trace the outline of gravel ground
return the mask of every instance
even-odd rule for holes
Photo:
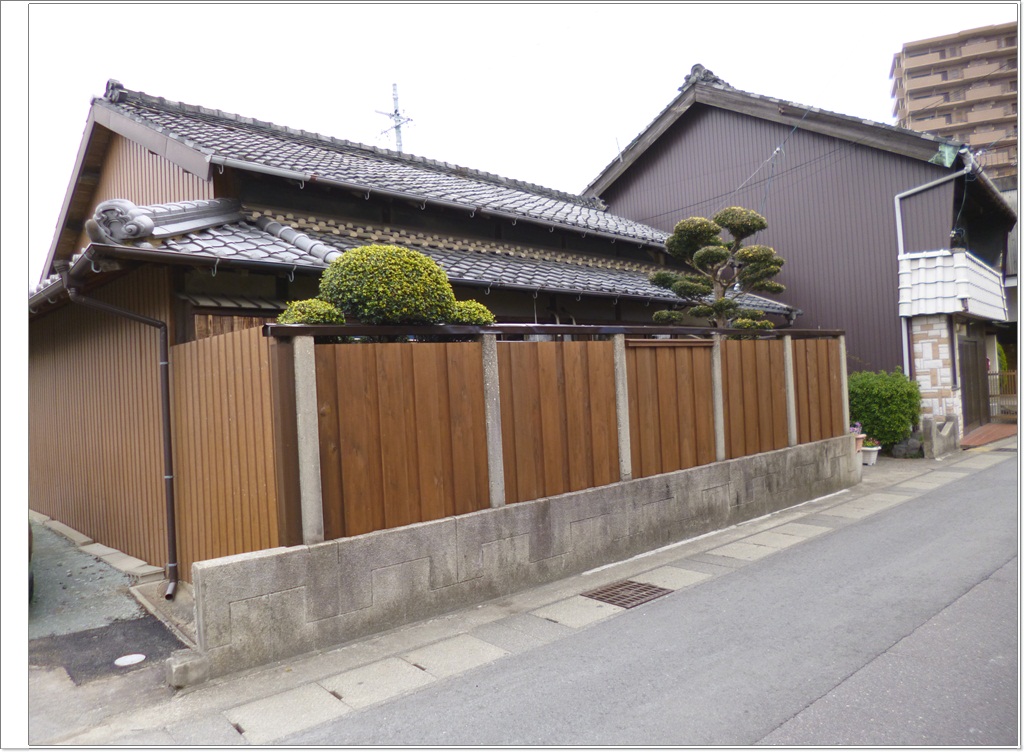
[[[115,621],[142,618],[146,613],[129,591],[130,580],[128,576],[95,557],[81,551],[69,540],[41,525],[32,524],[34,543],[32,569],[34,573],[35,591],[29,607],[28,639],[32,640],[49,636],[64,635],[105,626]]]

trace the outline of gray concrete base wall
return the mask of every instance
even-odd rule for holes
[[[177,666],[177,677],[213,677],[335,645],[571,575],[675,542],[713,531],[849,487],[860,481],[861,465],[851,435],[686,470],[313,545],[280,548],[195,563],[192,567],[199,652]]]

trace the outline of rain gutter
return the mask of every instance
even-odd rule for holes
[[[72,283],[70,277],[70,263],[65,260],[54,261],[54,267],[60,276],[62,284],[72,302],[115,316],[138,322],[158,329],[160,346],[159,357],[164,471],[165,503],[167,538],[167,555],[166,574],[169,583],[164,596],[168,600],[174,600],[178,582],[178,565],[176,551],[176,521],[174,511],[174,490],[171,439],[168,330],[165,322],[114,306],[82,295]]]

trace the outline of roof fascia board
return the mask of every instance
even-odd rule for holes
[[[211,179],[212,171],[210,161],[210,156],[177,140],[161,134],[150,126],[136,121],[98,102],[93,107],[95,121],[112,131],[134,142],[138,143],[155,154],[166,159],[186,171],[206,181]]]
[[[941,140],[932,140],[918,133],[902,133],[881,128],[875,124],[850,117],[762,97],[745,92],[704,84],[695,84],[679,95],[601,174],[584,189],[583,196],[600,196],[611,185],[661,136],[697,102],[791,126],[799,125],[801,129],[839,138],[865,146],[924,161],[933,157]]]
[[[692,86],[677,96],[648,127],[631,142],[611,164],[588,185],[583,189],[582,196],[599,196],[612,184],[673,124],[689,109],[696,100],[696,86]]]
[[[45,262],[41,271],[39,282],[43,282],[51,275],[57,247],[65,229],[65,225],[75,191],[78,184],[78,179],[91,142],[96,122],[91,109],[87,120],[83,135],[65,195],[58,217],[48,254]]]
[[[799,129],[842,139],[857,144],[924,161],[933,157],[943,140],[933,140],[918,133],[902,133],[881,128],[876,124],[855,118],[790,103],[754,96],[747,93],[700,85],[697,100],[701,103],[790,126],[799,125]]]

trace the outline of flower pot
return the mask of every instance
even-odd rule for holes
[[[862,465],[875,465],[877,460],[878,455],[882,447],[862,447]]]
[[[856,451],[861,451],[864,441],[868,435],[865,434],[855,434],[856,444]]]

